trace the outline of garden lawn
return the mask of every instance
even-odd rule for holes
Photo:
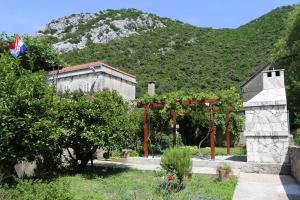
[[[200,199],[200,197],[211,197],[206,199],[231,200],[237,181],[236,179],[231,179],[225,182],[218,182],[215,177],[207,176],[195,176],[191,179],[186,181],[186,188],[180,192],[169,195],[161,193],[157,190],[158,186],[164,179],[158,172],[141,171],[130,169],[126,170],[116,169],[99,169],[92,172],[90,172],[73,176],[66,176],[59,179],[70,182],[71,191],[74,195],[75,199],[112,199],[116,200],[120,199],[152,199],[156,200],[161,199]]]
[[[162,172],[141,171],[130,169],[99,169],[89,170],[87,172],[74,175],[63,175],[53,181],[48,182],[36,181],[30,181],[30,185],[21,181],[17,187],[8,189],[0,188],[0,198],[2,192],[2,199],[16,199],[29,200],[33,199],[37,200],[60,199],[68,199],[83,200],[87,199],[92,200],[100,200],[104,199],[111,200],[137,199],[142,200],[146,199],[161,200],[166,199],[170,200],[174,199],[185,200],[194,199],[225,200],[231,200],[237,181],[236,179],[232,179],[222,182],[217,181],[215,177],[209,176],[200,176],[194,175],[191,179],[185,180],[186,188],[176,193],[171,193],[171,194],[159,192],[158,187],[161,182],[167,178],[161,176]]]

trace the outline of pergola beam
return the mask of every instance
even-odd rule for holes
[[[219,112],[220,112],[220,109],[214,109],[212,106],[218,102],[219,98],[212,99],[204,98],[201,100],[186,100],[181,102],[179,101],[181,105],[187,107],[191,105],[197,105],[204,104],[209,107],[209,110],[204,110],[204,112],[209,112],[210,114],[210,139],[211,155],[211,159],[214,160],[215,158],[215,136],[214,117],[214,113]],[[149,136],[149,114],[148,116],[149,109],[163,109],[166,103],[162,102],[151,102],[149,103],[138,103],[137,106],[139,108],[144,108],[144,157],[148,157],[149,153],[149,142],[148,144]],[[226,139],[227,153],[229,156],[230,152],[230,137],[229,118],[230,112],[234,112],[231,108],[226,111]],[[171,115],[172,119],[172,123],[173,127],[172,126],[173,142],[173,147],[176,146],[176,128],[177,114],[175,110],[175,109],[167,114]]]

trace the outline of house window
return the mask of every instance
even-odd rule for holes
[[[66,91],[69,91],[70,89],[69,85],[64,85],[64,89],[62,90]]]
[[[280,76],[280,71],[276,71],[275,74],[276,72],[276,76]]]
[[[84,83],[83,88],[82,87],[83,92],[90,92],[90,83]]]
[[[272,77],[272,72],[267,72],[267,76],[270,77]]]

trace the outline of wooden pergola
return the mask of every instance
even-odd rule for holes
[[[219,98],[210,99],[208,98],[204,98],[200,100],[190,100],[180,101],[182,102],[177,101],[178,104],[179,102],[182,106],[187,107],[193,105],[205,105],[209,108],[203,112],[209,112],[210,114],[210,152],[211,160],[215,160],[215,134],[214,117],[214,113],[219,112],[221,112],[220,109],[214,109],[214,105],[219,102]],[[138,109],[139,108],[143,108],[144,110],[144,157],[148,157],[149,153],[149,141],[148,143],[149,137],[149,122],[148,115],[149,109],[162,109],[165,107],[165,103],[161,101],[162,102],[157,102],[153,101],[148,103],[143,103],[141,102],[137,104]],[[233,109],[227,109],[226,112],[226,139],[227,155],[231,154],[230,153],[230,112],[233,112]],[[173,146],[177,145],[176,144],[176,121],[177,115],[176,110],[176,106],[174,106],[167,114],[171,115],[173,128],[172,127],[173,141]]]

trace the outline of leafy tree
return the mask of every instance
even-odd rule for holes
[[[126,102],[124,102],[123,98],[115,92],[104,91],[88,96],[69,93],[69,97],[62,98],[59,105],[60,112],[58,116],[59,122],[65,130],[64,136],[63,147],[68,149],[73,164],[76,169],[83,169],[96,151],[100,147],[107,150],[111,147],[120,148],[131,145],[134,141],[138,127],[135,120],[132,119],[135,117],[130,110]],[[71,154],[71,148],[74,152],[74,155]],[[79,165],[79,160],[81,161]]]
[[[17,162],[25,160],[32,161],[41,158],[43,159],[45,170],[53,170],[59,161],[58,156],[60,152],[58,144],[59,139],[62,135],[62,131],[56,123],[56,119],[57,111],[55,106],[57,99],[55,96],[55,90],[48,85],[47,79],[43,72],[37,72],[37,71],[51,68],[59,66],[61,62],[58,56],[49,43],[44,37],[32,37],[24,36],[22,37],[27,47],[26,51],[22,56],[15,58],[10,54],[7,46],[8,42],[14,42],[15,36],[9,36],[5,33],[0,33],[0,39],[1,43],[0,50],[0,127],[0,169],[6,175],[11,175],[14,171],[13,167]]]
[[[56,140],[60,137],[61,132],[57,127],[56,122],[53,117],[56,113],[54,106],[54,93],[53,89],[49,87],[45,76],[41,73],[33,73],[22,68],[21,61],[5,52],[1,54],[0,61],[0,147],[0,168],[6,169],[6,173],[11,174],[14,166],[18,161],[27,160],[31,161],[36,159],[38,156],[42,156],[46,162],[51,162],[47,166],[51,169],[55,163],[54,159],[58,152]]]
[[[43,36],[39,36],[31,37],[25,35],[21,37],[26,45],[27,49],[25,53],[19,57],[20,61],[20,65],[24,68],[32,71],[33,72],[41,70],[51,70],[58,67],[62,66],[63,63],[60,58],[58,53],[52,48],[49,38]],[[9,43],[15,42],[15,36],[10,36],[5,33],[1,33],[0,36],[0,40],[3,44],[0,48],[0,53],[7,52],[8,52],[8,48],[5,46]]]
[[[293,128],[300,128],[300,60],[299,62],[300,54],[300,5],[296,5],[294,9],[289,15],[288,19],[286,21],[286,26],[285,35],[277,42],[275,50],[273,54],[273,59],[275,63],[278,68],[284,68],[286,73],[285,77],[287,86],[288,108],[290,112],[291,126]]]

